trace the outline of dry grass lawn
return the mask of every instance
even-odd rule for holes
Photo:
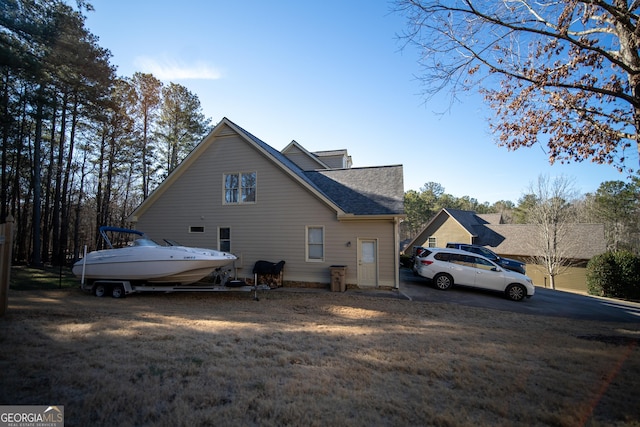
[[[64,404],[67,426],[92,426],[319,425],[438,425],[442,426],[509,425],[546,425],[561,426],[640,425],[640,324],[609,324],[531,316],[446,304],[420,303],[396,299],[345,294],[266,291],[257,302],[247,294],[140,294],[121,299],[97,298],[76,290],[11,291],[7,315],[0,322],[0,404]]]

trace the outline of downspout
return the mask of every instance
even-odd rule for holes
[[[399,244],[399,218],[394,216],[394,256],[395,282],[394,289],[399,291],[399,279],[400,275],[399,270],[400,267],[399,262],[399,251],[400,253]]]

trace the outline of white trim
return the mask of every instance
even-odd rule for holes
[[[358,261],[357,272],[357,285],[366,288],[370,288],[374,287],[376,288],[380,286],[380,275],[379,268],[380,260],[379,255],[380,243],[378,237],[357,237],[357,257]],[[362,246],[365,241],[374,243],[374,247],[375,253],[374,252],[375,269],[375,284],[370,284],[364,283],[364,280],[362,276],[363,255],[362,250]]]
[[[306,225],[305,228],[305,261],[308,262],[319,263],[325,261],[326,251],[325,226],[321,225]],[[322,229],[322,258],[310,258],[309,253],[309,229]]]
[[[232,244],[231,231],[231,227],[227,226],[218,226],[217,229],[217,250],[222,251],[220,243],[221,243],[220,231],[223,229],[228,229],[229,231],[229,240],[228,238],[229,244],[229,249],[224,252],[227,252],[232,253]]]
[[[238,171],[234,172],[222,172],[222,205],[231,205],[233,206],[242,205],[256,204],[258,197],[258,175],[257,171]],[[255,196],[254,200],[250,201],[242,201],[242,188],[242,176],[245,175],[251,175],[251,174],[255,175]],[[232,175],[238,175],[237,200],[239,201],[233,202],[228,202],[226,196],[227,187],[226,186],[226,177]]]

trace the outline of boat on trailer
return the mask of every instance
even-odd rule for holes
[[[87,279],[91,281],[122,281],[158,284],[188,285],[199,281],[212,273],[217,269],[231,263],[237,259],[233,254],[210,249],[189,247],[172,244],[165,246],[161,245],[147,237],[144,233],[136,230],[115,227],[103,226],[99,231],[109,249],[93,251],[88,253],[80,260],[75,263],[72,270],[76,276],[82,278],[82,284]],[[108,232],[122,233],[129,236],[127,244],[123,247],[115,248],[108,236]]]

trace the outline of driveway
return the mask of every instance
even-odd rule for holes
[[[446,291],[437,290],[428,280],[414,275],[410,269],[402,268],[400,272],[400,292],[409,299],[417,301],[447,303],[451,303],[528,314],[563,317],[568,318],[600,321],[640,323],[640,303],[635,303],[572,293],[536,287],[536,292],[534,296],[521,302],[515,302],[505,299],[502,294],[467,288],[453,288]]]

